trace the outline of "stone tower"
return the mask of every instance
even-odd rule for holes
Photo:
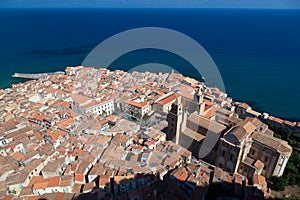
[[[170,140],[177,144],[179,144],[179,139],[183,117],[183,113],[182,106],[181,96],[179,96],[176,101],[172,104],[171,110],[169,112],[167,116],[168,125],[167,140]]]
[[[197,111],[197,114],[202,115],[204,114],[205,105],[203,97],[203,92],[202,94],[201,88],[198,88],[197,92],[194,95],[194,105],[196,106],[195,110]]]

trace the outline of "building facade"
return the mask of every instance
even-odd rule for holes
[[[292,153],[292,149],[287,142],[273,137],[273,132],[268,129],[268,127],[257,118],[249,117],[241,121],[236,125],[227,130],[225,126],[213,120],[211,120],[201,115],[201,106],[199,106],[191,115],[184,111],[183,105],[180,96],[173,104],[167,118],[168,124],[167,140],[171,140],[176,143],[190,150],[196,158],[200,158],[216,166],[229,173],[237,173],[251,178],[255,174],[263,175],[268,178],[272,176],[282,176],[288,160]],[[217,141],[208,148],[204,141],[207,137],[217,139]],[[203,157],[203,146],[208,151],[206,157]],[[201,101],[198,104],[201,105]]]
[[[114,111],[115,110],[114,105],[114,101],[112,98],[108,97],[97,100],[84,96],[78,95],[73,95],[72,97],[72,101],[71,108],[76,112],[80,114],[92,113],[98,115],[111,115]]]

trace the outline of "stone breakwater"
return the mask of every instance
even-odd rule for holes
[[[59,72],[57,72],[55,73],[41,73],[37,74],[27,73],[16,73],[11,76],[14,78],[18,78],[33,79],[39,79],[44,78],[50,75],[54,75],[55,74]]]

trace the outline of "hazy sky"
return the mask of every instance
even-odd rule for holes
[[[53,0],[0,0],[0,7],[39,7],[44,8],[57,7],[61,8],[66,7],[77,7],[81,8],[94,7],[99,7],[108,8],[106,7],[118,8],[122,7],[127,8],[141,8],[145,7],[154,8],[194,8],[192,7],[201,8],[261,8],[284,9],[300,9],[300,0],[117,0]]]

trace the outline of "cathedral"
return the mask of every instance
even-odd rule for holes
[[[226,126],[214,120],[204,116],[205,104],[200,87],[195,94],[193,101],[180,96],[176,100],[173,104],[167,116],[168,125],[167,140],[170,140],[184,147],[192,152],[195,157],[201,159],[230,173],[238,173],[250,178],[255,174],[260,174],[268,178],[272,176],[282,176],[288,160],[292,153],[292,149],[287,142],[273,137],[273,132],[263,123],[257,118],[248,117],[244,120],[240,120],[233,126]]]

